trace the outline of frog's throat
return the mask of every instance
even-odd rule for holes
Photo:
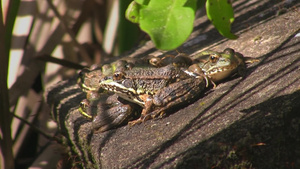
[[[205,72],[205,75],[209,75],[207,76],[212,75],[222,72],[235,70],[234,69],[237,67],[233,66],[228,66],[226,67],[218,67],[212,68],[208,70],[204,71],[206,70],[202,70]]]

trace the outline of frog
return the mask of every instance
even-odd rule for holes
[[[178,67],[174,66],[172,64],[159,68],[148,68],[144,69],[134,68],[132,70],[119,72],[115,72],[113,76],[107,77],[100,82],[100,86],[106,90],[114,92],[124,99],[130,101],[139,105],[144,108],[142,109],[141,116],[136,120],[128,122],[131,126],[140,123],[149,119],[157,117],[158,115],[162,116],[164,113],[164,111],[174,106],[184,102],[192,99],[204,89],[206,85],[206,82],[204,74],[199,75],[191,74]]]
[[[140,68],[152,66],[153,68],[154,66],[153,64],[149,64],[149,60],[154,57],[140,58],[135,58],[125,57],[123,58],[115,61],[111,63],[102,65],[103,66],[95,65],[97,64],[90,66],[92,67],[82,69],[78,74],[77,83],[82,90],[82,91],[87,92],[91,92],[91,91],[95,92],[99,91],[100,87],[98,81],[99,83],[99,80],[105,77],[111,75],[115,72],[129,70],[133,68],[134,67],[140,67]]]
[[[137,113],[140,109],[131,103],[121,99],[116,94],[107,92],[108,93],[103,93],[98,99],[94,100],[90,100],[86,99],[82,100],[78,109],[83,116],[87,119],[91,121],[94,133],[101,133],[112,129],[127,123],[128,121],[136,116],[136,111]]]
[[[102,66],[93,65],[89,68],[85,68],[80,71],[78,77],[77,82],[80,87],[86,94],[86,99],[81,101],[78,109],[81,114],[87,119],[92,120],[94,128],[98,128],[98,131],[102,132],[119,125],[128,118],[132,116],[132,112],[138,108],[137,106],[129,102],[129,103],[124,104],[116,99],[114,95],[108,96],[107,92],[103,90],[99,85],[99,81],[105,77],[114,73],[132,69],[135,65],[141,69],[149,66],[148,59],[123,58],[123,59],[115,61],[110,64],[106,64]],[[107,120],[107,116],[109,116],[111,120]],[[112,101],[110,100],[114,100],[114,105]]]
[[[199,71],[204,72],[205,75],[213,82],[218,82],[223,80],[232,75],[237,74],[243,77],[245,76],[246,70],[246,64],[257,62],[260,60],[256,59],[245,57],[240,53],[231,48],[226,48],[222,52],[218,52],[209,50],[203,51],[193,57],[193,60],[195,60],[199,63],[193,65],[189,67],[190,71],[196,72]]]
[[[168,65],[164,67],[154,69],[152,68],[142,70],[138,69],[129,71],[117,72],[111,77],[107,78],[100,82],[100,85],[105,89],[116,93],[121,97],[137,104],[143,107],[141,115],[139,119],[129,122],[130,125],[134,125],[158,116],[166,110],[181,103],[189,101],[201,93],[209,83],[213,84],[215,89],[215,83],[222,80],[235,73],[243,74],[245,67],[245,63],[242,55],[227,47],[223,52],[206,51],[201,54],[207,56],[206,60],[197,56],[198,62],[196,62],[187,68],[179,68],[173,65]]]
[[[112,64],[108,64],[102,65],[104,66],[93,65],[89,68],[85,68],[80,71],[78,75],[77,82],[77,83],[82,90],[82,91],[86,93],[86,96],[88,100],[97,100],[100,96],[102,92],[104,92],[99,85],[99,81],[106,76],[112,74],[116,71],[122,71],[131,69],[134,65],[131,63],[127,62],[127,60],[117,60],[117,61],[110,63]]]
[[[89,100],[95,100],[99,97],[99,93],[101,93],[99,90],[101,89],[99,85],[99,80],[104,77],[104,76],[100,67],[96,67],[93,69],[94,68],[88,69],[90,68],[85,68],[80,71],[78,75],[77,82],[82,91],[86,93],[86,98]]]
[[[109,76],[115,72],[122,72],[127,70],[131,70],[134,66],[140,70],[145,70],[151,67],[158,67],[157,65],[149,64],[149,57],[145,59],[141,59],[127,58],[120,60],[118,60],[110,64],[106,64],[101,67],[97,65],[94,65],[89,68],[82,69],[79,75],[78,80],[78,84],[82,90],[87,93],[86,98],[80,102],[79,111],[86,119],[92,120],[94,128],[98,128],[98,131],[102,132],[119,125],[128,118],[132,116],[132,112],[139,107],[131,103],[124,104],[120,102],[115,100],[116,104],[106,103],[114,96],[107,97],[107,93],[103,90],[97,82],[104,78],[105,76]],[[178,67],[180,60],[176,60],[172,63]],[[105,120],[108,115],[111,120]],[[170,77],[166,76],[163,78],[167,79]],[[165,73],[169,72],[166,69]],[[143,88],[141,86],[140,90]]]
[[[176,52],[179,53],[175,56],[166,55],[161,59],[157,57],[150,56],[143,58],[134,58],[126,57],[115,61],[109,64],[104,64],[103,66],[93,65],[89,68],[85,68],[80,71],[77,79],[77,83],[83,91],[87,93],[87,99],[97,99],[103,91],[100,86],[98,82],[106,76],[112,75],[114,72],[118,72],[127,70],[131,70],[134,67],[138,67],[142,69],[149,67],[162,67],[168,64],[173,64],[174,66],[181,67],[192,64],[192,59],[185,54],[186,53],[182,53]]]
[[[155,67],[162,67],[171,64],[173,64],[173,66],[180,67],[186,67],[190,66],[193,62],[192,58],[187,55],[186,53],[180,52],[177,51],[177,55],[173,55],[169,54],[164,55],[161,57],[150,57],[149,60],[150,65],[153,65]]]

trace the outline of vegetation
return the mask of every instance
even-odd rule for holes
[[[147,33],[151,38],[157,48],[165,50],[170,50],[175,49],[183,43],[190,35],[193,30],[193,23],[195,18],[195,14],[197,9],[197,0],[167,0],[163,1],[157,0],[134,0],[127,9],[126,14],[126,18],[132,22],[139,24],[141,29]],[[235,39],[238,37],[230,32],[231,28],[231,24],[234,20],[234,16],[232,7],[230,1],[208,0],[206,2],[206,9],[208,18],[212,21],[213,24],[223,36],[231,39]],[[200,4],[204,4],[203,2]]]

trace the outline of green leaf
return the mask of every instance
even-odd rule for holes
[[[132,1],[127,8],[125,14],[126,19],[128,19],[130,21],[134,23],[138,23],[139,21],[139,16],[140,18],[139,14],[141,6],[141,5],[134,1]]]
[[[150,0],[134,0],[135,2],[141,5],[148,5],[148,4]]]
[[[140,9],[139,18],[140,26],[142,30],[148,33],[157,48],[165,50],[171,50],[176,48],[182,44],[190,35],[193,29],[193,24],[195,16],[196,0],[189,0],[187,4],[187,0],[151,0],[148,5]]]
[[[207,0],[206,4],[206,8],[207,14],[208,17],[219,32],[222,35],[230,39],[235,39],[239,36],[237,36],[231,33],[231,23],[233,23],[234,19],[234,14],[233,9],[230,2],[227,0]]]

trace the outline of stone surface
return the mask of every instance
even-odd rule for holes
[[[258,57],[261,61],[249,67],[246,77],[232,77],[219,84],[216,89],[208,89],[195,101],[179,109],[173,110],[165,118],[148,121],[142,124],[131,127],[125,126],[102,133],[93,133],[90,122],[81,116],[77,109],[80,102],[85,97],[76,84],[76,78],[61,82],[49,89],[46,95],[54,119],[59,124],[59,128],[66,141],[66,146],[71,147],[71,152],[84,168],[231,168],[300,168],[300,36],[299,2],[293,1],[245,1],[241,0],[234,4],[236,12],[236,20],[233,26],[233,30],[240,38],[236,40],[226,40],[213,29],[205,17],[198,18],[195,24],[195,30],[188,41],[178,49],[181,51],[193,55],[206,48],[221,51],[228,46],[249,57]],[[129,57],[139,57],[155,53],[152,43],[150,42],[144,46],[132,52]],[[286,10],[285,14],[275,15],[279,10]]]

